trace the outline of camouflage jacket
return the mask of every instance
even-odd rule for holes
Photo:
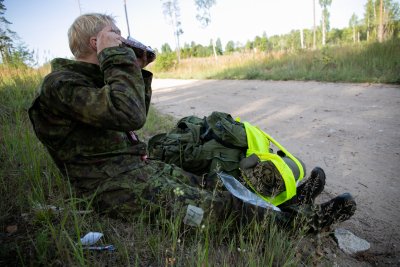
[[[136,63],[136,57],[132,49],[123,47],[113,47],[105,49],[98,55],[100,65],[58,58],[51,62],[51,73],[46,76],[41,86],[40,91],[29,110],[29,116],[36,134],[40,141],[44,144],[60,170],[72,178],[96,178],[113,177],[123,172],[138,168],[144,164],[140,156],[146,154],[146,145],[135,138],[129,132],[141,128],[145,123],[151,97],[151,89],[152,73],[141,69]]]

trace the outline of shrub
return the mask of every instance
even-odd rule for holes
[[[154,63],[153,68],[156,71],[167,71],[171,69],[172,68],[174,68],[177,63],[176,56],[174,53],[162,53],[157,55],[157,58]]]

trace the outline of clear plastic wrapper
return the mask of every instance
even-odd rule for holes
[[[112,245],[95,245],[103,236],[103,234],[98,232],[90,232],[80,239],[81,244],[83,245],[83,249],[91,250],[104,251],[114,251],[115,249],[116,248]]]
[[[102,233],[96,232],[89,232],[82,238],[80,240],[83,246],[89,246],[93,245],[98,242],[103,235]]]
[[[281,211],[279,208],[267,202],[244,186],[236,179],[232,176],[222,172],[218,173],[218,175],[229,192],[233,194],[236,197],[240,199],[244,202],[247,203],[264,208],[269,209],[271,209],[277,211]]]

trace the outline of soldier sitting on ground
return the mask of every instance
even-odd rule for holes
[[[134,131],[140,129],[144,125],[150,104],[152,73],[143,69],[148,63],[145,52],[138,58],[132,48],[126,45],[112,17],[101,14],[86,14],[78,17],[73,23],[68,32],[69,44],[75,60],[56,58],[51,63],[51,73],[45,77],[37,97],[28,112],[35,132],[40,141],[44,144],[58,168],[71,183],[78,194],[84,197],[94,197],[93,205],[101,212],[126,218],[132,218],[147,209],[154,213],[163,210],[170,214],[174,211],[186,213],[190,204],[202,210],[205,217],[213,210],[213,220],[220,221],[230,216],[249,219],[263,215],[267,210],[244,203],[226,191],[218,191],[214,193],[212,188],[203,188],[199,177],[173,165],[159,161],[147,159],[146,144],[140,141]],[[305,216],[309,227],[316,229],[345,220],[354,215],[355,203],[349,194],[342,195],[320,205],[313,204],[315,197],[322,191],[325,184],[325,175],[322,169],[316,168],[311,172],[311,176],[297,191],[297,195],[286,203],[279,214],[283,221],[289,223],[300,213]]]

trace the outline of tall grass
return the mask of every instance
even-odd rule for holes
[[[2,231],[0,235],[0,266],[35,266],[39,265],[52,266],[181,266],[289,266],[298,265],[301,259],[295,256],[299,235],[291,236],[267,221],[260,223],[255,222],[234,232],[229,230],[229,220],[218,225],[207,225],[203,228],[189,228],[183,225],[180,217],[170,218],[161,213],[157,223],[148,223],[146,213],[134,220],[120,221],[98,215],[91,207],[91,200],[76,198],[66,178],[61,175],[53,163],[44,147],[40,144],[33,132],[27,114],[27,110],[36,94],[36,90],[48,68],[40,70],[0,67],[0,163],[0,224]],[[112,252],[107,251],[97,252],[85,250],[77,240],[90,230],[104,233],[102,244],[113,244],[117,249]],[[151,108],[147,123],[141,133],[144,138],[167,129],[173,124],[173,119],[159,114],[155,109]]]
[[[217,57],[217,61],[212,58],[196,58],[183,60],[176,68],[170,71],[156,74],[161,78],[169,77],[191,79],[248,79],[271,80],[309,80],[339,82],[400,83],[400,38],[381,43],[362,43],[353,45],[333,46],[328,46],[320,50],[302,50],[293,52],[253,53],[244,53]]]

